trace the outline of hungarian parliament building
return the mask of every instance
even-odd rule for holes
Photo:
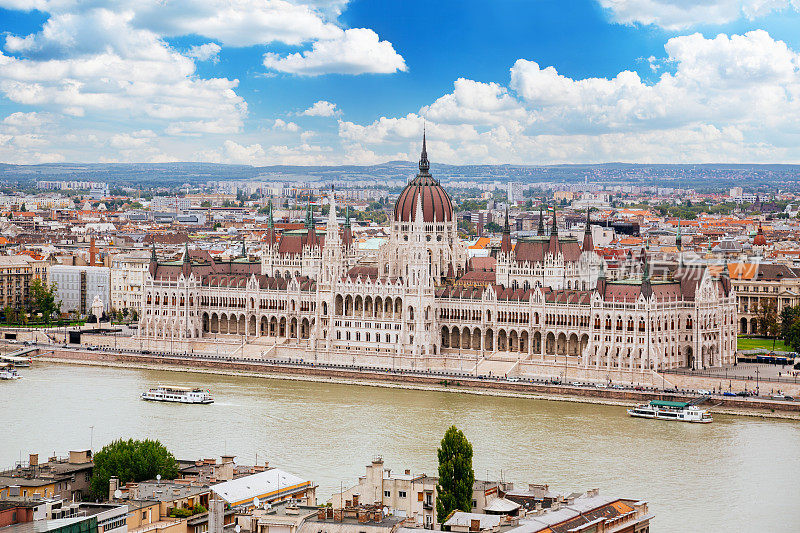
[[[511,375],[581,376],[598,380],[626,379],[664,369],[684,367],[699,369],[733,363],[736,344],[736,302],[726,268],[716,277],[704,266],[680,264],[667,275],[651,276],[646,257],[640,273],[630,279],[606,280],[604,259],[595,252],[588,217],[583,241],[559,236],[555,210],[549,235],[541,235],[512,244],[507,216],[492,282],[463,283],[471,268],[466,246],[459,238],[451,197],[431,174],[424,137],[418,175],[405,186],[394,207],[389,238],[371,258],[356,250],[348,216],[340,226],[336,213],[336,198],[331,190],[326,228],[319,232],[309,214],[304,231],[287,231],[278,238],[270,209],[268,233],[258,262],[244,257],[223,262],[187,248],[181,260],[160,263],[153,251],[145,286],[138,334],[154,346],[180,342],[195,351],[208,350],[208,341],[241,343],[239,354],[252,353],[271,358],[289,357],[311,362],[354,364],[384,368],[443,369]]]

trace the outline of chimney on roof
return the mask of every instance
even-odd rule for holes
[[[96,260],[97,250],[94,237],[91,237],[90,241],[89,256],[89,266],[96,266]]]
[[[111,502],[116,498],[115,495],[116,492],[119,488],[119,478],[115,476],[109,477],[109,491],[108,498]]]

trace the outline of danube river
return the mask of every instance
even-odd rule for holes
[[[436,448],[446,428],[453,423],[463,430],[473,445],[476,477],[514,481],[523,487],[529,482],[546,483],[565,493],[598,487],[604,494],[648,500],[656,518],[651,531],[800,531],[800,424],[794,421],[765,420],[748,417],[717,416],[713,425],[668,423],[628,418],[621,407],[561,402],[228,376],[38,363],[21,371],[25,379],[0,383],[0,401],[5,429],[0,432],[0,466],[8,466],[32,452],[63,455],[70,449],[99,447],[117,437],[158,438],[180,458],[217,457],[225,453],[235,454],[241,464],[266,461],[319,483],[318,499],[324,502],[339,484],[352,485],[373,457],[383,456],[386,468],[436,474]],[[212,406],[196,406],[153,403],[139,400],[140,392],[160,382],[211,388],[217,400]]]

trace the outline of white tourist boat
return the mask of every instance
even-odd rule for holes
[[[657,400],[652,400],[647,404],[642,404],[627,410],[628,414],[633,417],[679,421],[695,423],[711,423],[713,419],[709,411],[701,408],[688,402],[680,402]]]
[[[18,373],[14,368],[2,368],[0,371],[0,380],[12,380],[21,379],[21,377]]]
[[[194,404],[209,404],[215,402],[208,389],[163,385],[160,385],[150,389],[141,395],[141,400]]]

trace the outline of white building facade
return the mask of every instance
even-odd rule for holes
[[[108,312],[110,308],[110,269],[106,267],[86,266],[52,265],[49,270],[49,281],[57,285],[56,299],[61,301],[61,312],[76,312],[81,316],[85,316],[91,313],[91,306],[95,296],[99,297],[103,305],[104,312]]]
[[[124,309],[135,310],[137,314],[141,312],[142,304],[143,285],[149,267],[150,257],[148,253],[142,253],[121,254],[113,256],[111,261],[110,278],[110,304],[113,309],[119,311]]]

